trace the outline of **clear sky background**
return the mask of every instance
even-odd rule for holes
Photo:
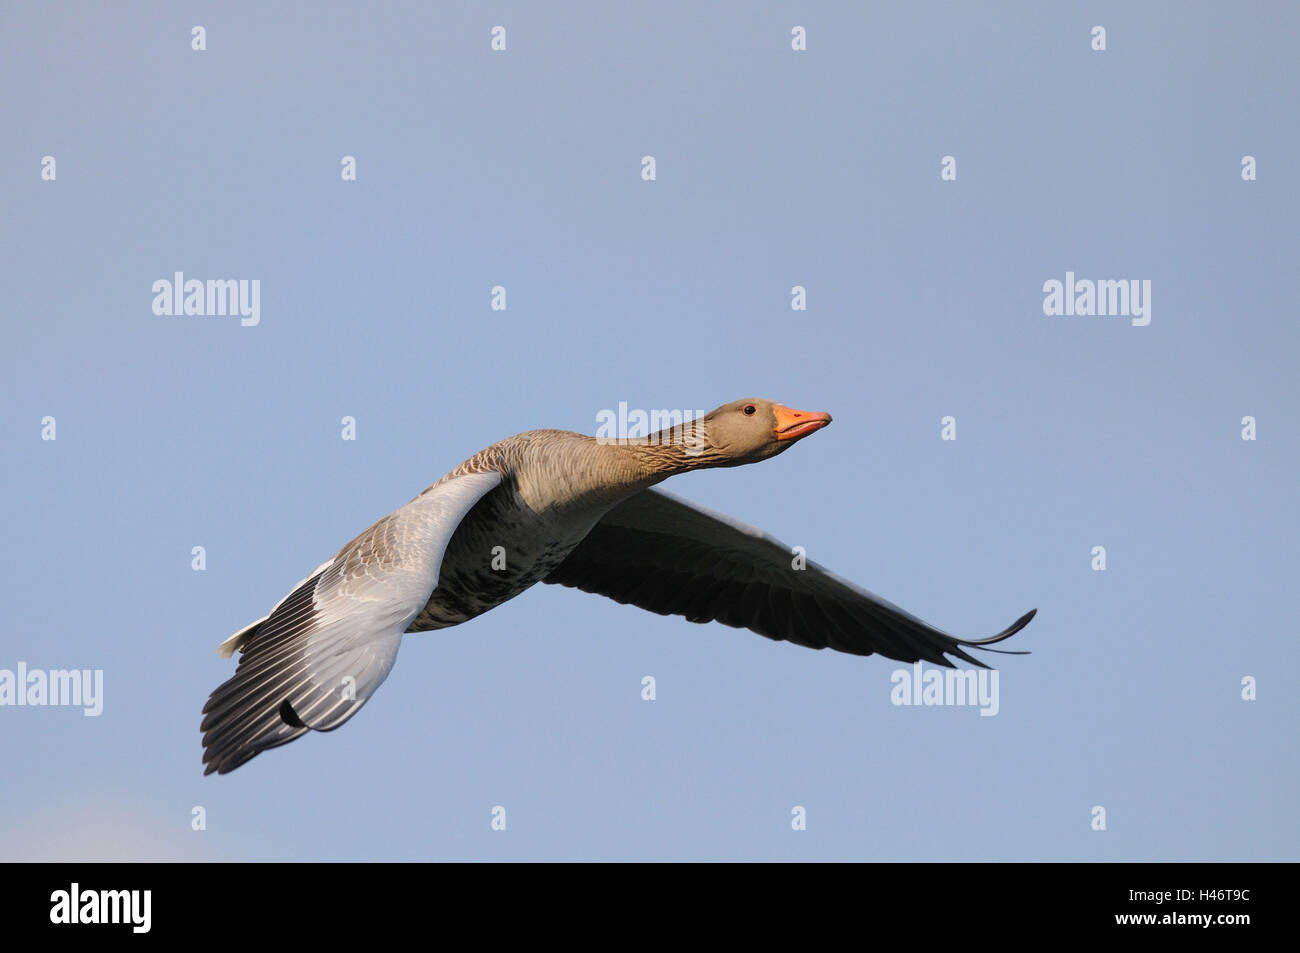
[[[1297,365],[1297,5],[1291,4],[479,3],[318,9],[316,4],[0,4],[0,280],[3,284],[0,583],[6,607],[0,667],[103,669],[105,711],[0,707],[0,858],[427,859],[1297,860]],[[227,777],[201,775],[200,708],[235,666],[213,651],[346,541],[485,445],[532,427],[594,432],[602,408],[706,408],[749,395],[834,414],[834,424],[772,462],[675,478],[666,488],[760,526],[818,561],[958,636],[989,636],[1033,606],[1040,612],[1000,664],[1000,713],[891,705],[893,661],[811,651],[719,625],[697,626],[568,589],[542,585],[465,626],[407,637],[389,681],[345,728],[265,753]],[[261,280],[261,319],[154,316],[152,283],[174,274]],[[1152,319],[1044,316],[1042,283],[1077,276],[1152,281]],[[1242,181],[1242,156],[1256,156],[1259,181]],[[940,181],[942,156],[957,158],[957,181]],[[507,311],[490,310],[492,286],[507,288]],[[357,181],[340,179],[342,156],[356,156]],[[807,287],[807,311],[791,310],[792,286]],[[943,416],[957,418],[957,441],[939,439]],[[794,25],[807,28],[807,52],[790,49]],[[642,676],[657,678],[657,701],[641,700]],[[191,570],[191,547],[206,547],[207,571]],[[657,181],[641,180],[643,155],[657,158]],[[40,439],[44,416],[57,418],[57,441]],[[191,50],[192,26],[205,26],[207,50]],[[1096,24],[1107,28],[1107,51],[1090,49]],[[357,440],[340,439],[343,416],[357,419]],[[1241,699],[1243,677],[1258,679],[1257,701]]]

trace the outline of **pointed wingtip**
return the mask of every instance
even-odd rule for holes
[[[976,647],[984,648],[1005,640],[1013,636],[1023,629],[1036,616],[1037,608],[1030,610],[1001,632],[986,639],[972,640],[963,640],[961,644]],[[989,649],[1004,654],[1031,654],[1026,651],[1016,651]]]
[[[1011,626],[1007,631],[1008,635],[1013,634],[1024,628],[1036,616],[1037,608],[1033,608],[1026,613]]]

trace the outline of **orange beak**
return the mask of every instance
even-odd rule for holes
[[[798,439],[824,427],[832,421],[831,415],[823,412],[810,412],[794,410],[776,403],[773,407],[776,418],[775,434],[778,440]]]

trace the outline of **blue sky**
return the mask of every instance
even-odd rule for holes
[[[102,669],[105,711],[0,706],[0,858],[371,859],[1297,860],[1296,666],[1297,254],[1294,4],[651,4],[390,4],[381,12],[251,4],[3,5],[0,18],[0,109],[0,272],[4,285],[1,580],[11,618],[0,641],[0,667]],[[356,533],[492,441],[539,426],[593,433],[602,408],[706,408],[749,395],[834,414],[834,425],[763,465],[685,475],[665,488],[760,526],[817,561],[956,635],[988,636],[1034,606],[1040,615],[1011,645],[1034,654],[1000,661],[1000,712],[890,704],[892,661],[805,650],[718,625],[695,625],[543,585],[465,626],[407,637],[388,682],[347,727],[264,754],[228,777],[202,777],[198,725],[206,695],[234,670],[213,651]],[[153,282],[175,274],[260,281],[260,320],[153,314]],[[1043,314],[1044,282],[1078,278],[1150,280],[1152,320]],[[956,157],[957,180],[940,181],[942,156]],[[507,50],[490,50],[493,26],[506,26]],[[807,51],[790,49],[794,25],[807,28]],[[657,700],[641,700],[642,676],[656,677]],[[507,310],[490,309],[493,286],[507,288]],[[1091,50],[1093,26],[1106,26],[1107,50]],[[807,310],[791,310],[793,286],[807,288]],[[357,440],[340,439],[342,417],[356,418]],[[191,570],[192,547],[206,547],[206,571]]]

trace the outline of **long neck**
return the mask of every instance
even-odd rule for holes
[[[566,505],[612,504],[676,474],[702,468],[723,465],[723,457],[706,444],[694,421],[643,437],[629,438],[596,438],[562,431],[535,431],[507,441],[524,498],[534,505]]]
[[[622,458],[632,461],[632,465],[646,478],[656,482],[676,474],[721,465],[723,457],[706,441],[702,420],[691,420],[643,437],[609,439],[600,442],[618,452]]]

